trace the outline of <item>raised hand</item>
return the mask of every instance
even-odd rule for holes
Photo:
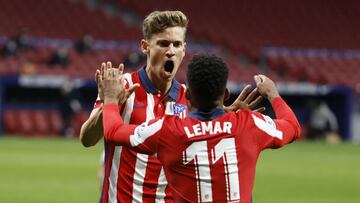
[[[103,73],[102,80],[100,81],[100,85],[102,92],[104,96],[104,102],[105,104],[110,103],[118,103],[119,100],[123,100],[123,99],[125,95],[125,83],[123,75],[121,74],[120,73],[119,69],[111,68],[104,68]]]
[[[105,87],[104,86],[104,77],[106,76],[108,80],[112,80],[113,83],[116,80],[111,76],[117,76],[118,78],[118,82],[119,84],[124,86],[125,87],[120,87],[125,89],[125,91],[118,95],[117,95],[118,99],[118,103],[120,104],[124,103],[127,99],[135,90],[135,89],[140,86],[137,83],[127,88],[125,88],[126,81],[125,80],[123,74],[124,70],[124,66],[125,65],[121,64],[116,68],[112,67],[111,61],[110,63],[109,61],[105,63],[103,62],[100,69],[96,70],[95,77],[98,89],[98,92],[100,99],[104,101],[105,97],[104,92]],[[113,92],[113,94],[117,94],[120,93],[121,92]],[[117,91],[118,90],[111,88],[115,91]],[[115,95],[110,95],[110,97],[114,96]],[[107,82],[110,83],[110,81]]]
[[[245,86],[245,87],[241,92],[237,99],[229,106],[225,107],[224,108],[225,111],[228,112],[240,110],[244,110],[253,109],[263,100],[263,97],[262,96],[258,96],[254,101],[254,97],[259,93],[257,88],[256,88],[249,94],[248,94],[251,87],[249,84]],[[254,111],[260,112],[260,113],[265,111],[265,107],[260,107],[262,108],[255,109]]]
[[[269,78],[264,75],[255,75],[254,77],[255,83],[256,81],[257,88],[259,92],[262,96],[266,98],[272,103],[272,102],[274,98],[279,96],[279,93],[277,88],[274,82]]]
[[[97,69],[95,73],[95,80],[97,84],[98,89],[98,93],[100,100],[104,100],[104,95],[102,91],[103,87],[102,86],[103,84],[99,82],[103,80],[104,72],[105,69],[109,69],[113,67],[112,66],[111,62],[107,61],[109,62],[102,62],[101,65],[100,69]]]

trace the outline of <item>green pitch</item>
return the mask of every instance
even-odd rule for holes
[[[96,176],[102,144],[98,144],[95,148],[83,148],[77,139],[52,139],[36,138],[31,139],[0,136],[0,202],[23,203],[81,203],[98,202],[100,191]],[[279,150],[266,150],[261,156],[258,163],[254,193],[253,198],[255,203],[360,203],[360,146],[353,145],[348,143],[335,145],[320,143],[314,143],[298,142]]]

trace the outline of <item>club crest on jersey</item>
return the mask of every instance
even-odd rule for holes
[[[186,107],[187,109],[186,105],[180,104],[175,104],[174,103],[173,108],[174,115],[178,115],[182,118],[184,118],[186,115]]]

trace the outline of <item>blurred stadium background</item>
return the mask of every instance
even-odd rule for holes
[[[139,51],[139,41],[142,37],[141,24],[143,18],[153,10],[181,10],[190,18],[187,53],[177,76],[178,80],[184,82],[187,63],[193,55],[199,52],[212,52],[224,58],[230,69],[229,86],[235,97],[246,83],[253,83],[253,74],[263,73],[276,81],[282,95],[295,111],[302,125],[304,138],[312,138],[311,122],[318,103],[325,104],[334,116],[337,128],[331,129],[331,120],[327,128],[339,135],[340,142],[336,145],[305,141],[277,152],[266,152],[260,161],[254,195],[255,202],[360,202],[360,196],[356,190],[360,184],[358,146],[353,144],[360,142],[360,1],[320,0],[309,0],[295,1],[279,0],[271,2],[265,0],[247,1],[232,0],[221,2],[213,0],[204,1],[126,0],[0,0],[0,202],[96,202],[99,195],[96,170],[102,145],[89,149],[83,148],[77,140],[81,124],[87,119],[96,97],[96,85],[93,79],[95,70],[104,61],[111,61],[116,64],[124,62],[128,72],[135,70],[145,63],[146,58]],[[339,142],[336,138],[330,136],[329,143]]]

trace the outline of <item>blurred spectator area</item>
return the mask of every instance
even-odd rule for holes
[[[45,75],[67,75],[74,78],[80,78],[93,79],[94,77],[95,70],[100,67],[100,63],[104,61],[111,61],[115,64],[120,63],[127,53],[123,51],[105,50],[100,50],[90,54],[81,54],[76,51],[73,47],[68,47],[68,55],[70,62],[68,65],[63,67],[59,65],[48,65],[48,62],[56,48],[50,47],[37,46],[32,50],[20,53],[15,56],[7,57],[1,57],[0,64],[0,75],[11,75],[22,74],[24,66],[27,62],[31,62],[35,66],[35,70],[36,74]]]
[[[18,34],[20,30],[26,28],[30,37],[38,43],[34,50],[23,53],[17,53],[15,57],[2,58],[0,62],[0,74],[13,74],[19,72],[25,62],[29,60],[34,63],[40,74],[62,74],[78,77],[92,78],[94,69],[101,61],[109,60],[115,63],[123,62],[132,52],[139,51],[138,44],[141,37],[141,22],[127,20],[130,18],[141,19],[154,9],[180,9],[190,18],[189,31],[189,56],[196,52],[191,51],[192,44],[204,43],[223,48],[222,54],[231,69],[231,80],[253,80],[247,77],[255,72],[263,72],[280,81],[308,81],[323,84],[345,84],[353,86],[359,74],[357,69],[359,57],[329,56],[314,57],[304,51],[300,54],[293,55],[282,52],[273,51],[269,54],[264,55],[264,49],[271,47],[278,47],[308,49],[320,49],[343,51],[360,49],[360,37],[357,24],[360,20],[360,3],[356,1],[312,1],[308,0],[292,2],[281,0],[271,4],[264,0],[252,1],[231,1],[221,4],[214,0],[207,1],[205,10],[202,1],[173,1],[155,0],[151,1],[131,0],[117,0],[113,1],[105,0],[90,1],[80,0],[55,0],[50,3],[45,0],[14,0],[10,2],[5,0],[0,0],[0,37],[0,48],[4,47],[7,40]],[[70,64],[65,68],[53,68],[49,69],[46,63],[55,51],[64,42],[52,43],[57,39],[68,39]],[[87,34],[94,38],[95,50],[92,54],[81,54],[75,51],[72,45]],[[109,9],[103,4],[115,2],[118,9]],[[184,76],[180,72],[179,77],[184,80]],[[187,63],[182,63],[185,68]],[[121,13],[127,13],[126,17]],[[113,46],[107,46],[113,42]]]
[[[267,67],[271,70],[278,73],[281,78],[287,78],[291,81],[301,81],[305,82],[308,81],[317,84],[329,84],[346,85],[354,88],[360,84],[360,51],[353,51],[349,50],[345,51],[337,51],[325,49],[300,49],[278,48],[268,48],[263,50],[263,56],[267,62]]]
[[[128,18],[141,19],[154,9],[180,9],[190,18],[188,56],[182,66],[186,68],[186,63],[196,51],[192,51],[192,44],[205,44],[221,48],[220,54],[227,62],[231,70],[231,80],[238,81],[252,81],[251,75],[261,72],[281,81],[307,81],[323,84],[343,84],[354,86],[360,76],[357,68],[360,56],[346,57],[342,55],[312,56],[312,49],[336,50],[343,53],[349,50],[360,49],[360,37],[357,24],[360,20],[360,4],[356,1],[312,1],[308,0],[293,2],[281,0],[271,4],[265,0],[261,0],[252,2],[231,0],[219,5],[217,1],[213,0],[207,1],[205,10],[202,1],[172,1],[156,0],[152,1],[130,0],[117,0],[113,1],[105,0],[90,1],[80,0],[54,0],[51,4],[45,0],[14,0],[10,2],[5,0],[0,0],[0,37],[0,48],[4,47],[6,41],[17,35],[21,29],[26,28],[33,42],[37,42],[34,50],[15,54],[15,57],[2,57],[0,63],[0,74],[17,74],[22,68],[23,64],[29,61],[33,63],[40,74],[64,74],[73,77],[92,78],[94,70],[103,61],[107,60],[112,61],[116,64],[124,61],[134,51],[139,52],[139,39],[141,39],[141,22],[135,23]],[[66,42],[60,40],[67,40],[70,63],[67,68],[48,68],[47,62],[54,51]],[[73,46],[80,39],[87,35],[93,36],[95,52],[82,54],[77,52]],[[289,49],[298,48],[305,50],[300,54],[294,54],[274,49],[271,53],[263,51],[270,47],[284,47]],[[115,3],[118,9],[107,9],[104,3]],[[185,71],[180,71],[179,78],[183,80]],[[127,13],[126,17],[121,13]]]
[[[360,92],[360,32],[358,24],[360,20],[360,1],[312,0],[295,1],[279,0],[271,3],[265,0],[251,1],[239,1],[231,0],[220,3],[214,0],[203,1],[127,0],[44,0],[0,0],[0,88],[0,112],[1,118],[0,132],[22,133],[27,134],[59,133],[59,124],[44,126],[36,124],[29,124],[22,121],[32,122],[41,121],[51,122],[59,116],[58,101],[54,105],[44,102],[36,106],[46,106],[42,108],[35,108],[31,101],[19,99],[19,95],[9,95],[9,88],[18,85],[19,78],[24,77],[34,78],[55,76],[84,81],[82,88],[84,106],[82,110],[73,117],[81,120],[87,118],[83,112],[89,112],[96,97],[96,87],[93,79],[96,68],[99,68],[101,62],[112,61],[115,66],[122,62],[129,61],[135,53],[140,53],[140,62],[125,67],[127,71],[133,71],[145,64],[144,58],[139,49],[139,44],[142,37],[141,23],[143,18],[153,10],[182,10],[190,19],[187,38],[187,50],[186,55],[177,75],[178,81],[185,82],[186,66],[193,55],[199,52],[212,52],[222,57],[230,68],[229,86],[236,90],[242,89],[240,83],[252,83],[254,74],[264,73],[277,82],[310,83],[324,85],[340,85]],[[24,49],[13,48],[19,34],[25,28],[29,45]],[[48,62],[59,49],[65,51],[67,62],[62,65]],[[86,36],[91,36],[90,46],[86,45],[86,51],[79,51],[79,41]],[[39,101],[47,97],[46,93],[39,93]],[[18,128],[13,123],[22,123],[23,128]],[[342,106],[349,106],[345,97]],[[3,80],[11,78],[11,83]]]
[[[4,110],[3,114],[4,124],[4,131],[9,134],[18,134],[30,136],[36,135],[37,136],[54,136],[62,134],[63,126],[60,113],[56,110],[49,110],[33,109],[33,107],[29,109],[8,109]],[[74,130],[74,134],[69,136],[76,136],[80,133],[80,129],[83,122],[87,119],[89,115],[89,111],[81,111],[74,116],[71,120]]]
[[[178,1],[156,0],[151,1],[133,0],[117,0],[120,7],[129,9],[134,11],[141,16],[145,16],[155,8],[160,10],[169,9],[171,10],[175,8],[182,11],[187,14],[190,20],[190,24],[189,29],[192,37],[196,39],[205,40],[225,46],[235,53],[244,52],[248,55],[254,58],[258,57],[262,47],[272,47],[311,48],[348,49],[359,49],[360,45],[359,26],[356,26],[360,19],[360,1],[320,0],[306,0],[298,1],[278,0],[274,2],[270,2],[266,0],[249,1],[239,0],[231,0],[220,3],[216,0],[200,1]]]
[[[6,0],[0,0],[0,29],[0,34],[7,36],[14,36],[25,26],[28,30],[30,35],[36,38],[63,38],[77,40],[87,34],[92,35],[95,39],[106,40],[139,40],[141,34],[139,26],[130,26],[123,21],[121,17],[106,14],[104,10],[90,6],[90,4],[85,4],[83,0],[53,0],[50,2],[47,0],[14,0],[10,1]]]

